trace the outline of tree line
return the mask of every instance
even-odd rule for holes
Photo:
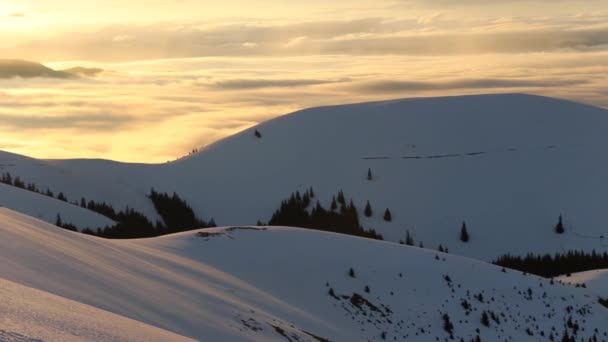
[[[315,196],[312,188],[301,194],[299,191],[292,193],[290,197],[282,202],[278,210],[276,210],[268,224],[274,226],[286,226],[306,228],[381,240],[384,238],[373,229],[366,229],[361,226],[358,215],[358,211],[352,199],[347,202],[345,195],[342,191],[338,192],[337,196],[334,196],[328,210],[317,201],[313,205],[312,201]]]
[[[598,253],[595,251],[590,252],[578,251],[570,251],[565,253],[561,253],[540,255],[529,254],[525,257],[505,255],[492,262],[499,266],[537,275],[543,277],[548,278],[575,273],[588,271],[598,269],[608,268],[608,253]]]

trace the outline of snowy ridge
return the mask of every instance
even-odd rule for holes
[[[469,340],[479,335],[486,341],[548,341],[550,334],[561,338],[568,320],[573,323],[568,332],[586,340],[591,337],[605,338],[608,312],[587,289],[566,286],[533,276],[527,276],[466,258],[390,243],[293,228],[239,227],[210,229],[150,239],[123,241],[109,241],[66,231],[7,209],[0,209],[0,272],[7,280],[92,306],[195,339],[217,341],[335,341],[400,340],[425,341],[449,338],[450,333],[444,329],[446,314],[453,327],[451,334],[457,339]],[[481,323],[484,310],[491,317],[487,327]]]

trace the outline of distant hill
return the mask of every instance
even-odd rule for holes
[[[166,164],[131,164],[100,160],[38,160],[0,152],[0,162],[8,172],[41,189],[64,193],[71,202],[82,199],[111,203],[116,209],[133,208],[149,217],[152,223],[161,220],[147,196],[151,188],[171,194],[175,191],[203,219],[214,218],[218,225],[247,225],[269,221],[273,213],[292,192],[314,189],[318,201],[327,208],[340,189],[358,207],[363,227],[375,229],[390,241],[406,240],[408,230],[416,245],[422,243],[428,248],[447,247],[450,252],[490,261],[503,254],[554,253],[566,250],[608,251],[606,216],[608,192],[608,154],[604,152],[608,143],[608,110],[565,100],[521,94],[493,95],[408,99],[307,109],[270,120],[204,148],[194,155]],[[465,221],[470,238],[466,243],[460,240],[462,222]],[[562,214],[565,234],[557,234],[554,229]],[[373,212],[370,218],[362,214],[368,200]],[[382,218],[387,207],[393,215],[389,223]]]

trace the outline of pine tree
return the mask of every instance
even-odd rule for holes
[[[61,192],[60,192],[57,197],[57,199],[62,201],[67,202],[67,199],[65,195]]]
[[[389,209],[387,208],[384,214],[384,220],[388,222],[391,222],[392,220],[392,215]]]
[[[369,201],[367,201],[366,206],[364,210],[364,213],[366,217],[371,217],[373,214],[373,212]]]
[[[443,322],[443,327],[446,332],[451,335],[453,334],[453,331],[454,327],[452,323],[448,314],[446,313],[442,316]]]
[[[351,267],[349,270],[348,275],[353,278],[356,278],[355,272],[353,268]]]
[[[406,237],[405,244],[409,246],[414,246],[415,244],[414,239],[408,230],[406,233]]]
[[[262,137],[261,133],[256,129],[254,133],[255,137],[260,138]]]
[[[338,194],[337,200],[338,202],[339,203],[344,206],[346,205],[346,202],[344,194],[342,190],[340,190]]]
[[[55,225],[59,227],[62,227],[63,223],[62,219],[60,215],[61,214],[57,214],[56,219],[56,221]]]
[[[338,206],[337,205],[336,198],[337,197],[333,196],[331,204],[330,209],[332,212],[337,210]]]
[[[490,325],[489,317],[486,311],[483,311],[481,319],[481,324],[487,327],[491,326]]]
[[[372,173],[371,168],[368,169],[367,180],[369,181],[373,180],[373,176]]]
[[[460,236],[460,240],[463,242],[469,242],[470,238],[469,234],[467,230],[466,222],[463,222],[462,224]]]
[[[558,222],[555,227],[555,232],[558,234],[563,234],[565,231],[564,225],[563,224],[562,215],[560,215],[558,221]]]

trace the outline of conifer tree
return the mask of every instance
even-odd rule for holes
[[[355,272],[353,268],[351,267],[349,270],[348,275],[353,278],[356,278]]]
[[[262,137],[261,133],[256,129],[254,133],[255,137],[260,138]]]
[[[337,197],[333,196],[331,204],[330,209],[332,212],[337,210],[338,207],[337,206],[336,198]]]
[[[57,199],[62,201],[67,202],[67,199],[65,195],[61,192],[60,192],[57,197]]]
[[[373,180],[373,176],[372,173],[371,168],[368,169],[367,180],[369,181]]]
[[[470,238],[469,234],[467,230],[466,222],[463,222],[462,224],[460,236],[460,240],[463,242],[469,242]]]
[[[392,215],[389,209],[387,208],[384,214],[384,220],[388,222],[391,222],[392,220]]]
[[[337,200],[340,204],[345,206],[346,204],[346,202],[344,194],[342,190],[340,190],[338,194]]]
[[[485,327],[489,327],[490,324],[489,317],[486,311],[483,311],[481,319],[482,326],[483,324]]]
[[[415,244],[414,239],[408,230],[406,233],[406,237],[405,244],[409,246],[414,246]]]
[[[366,217],[371,217],[373,214],[373,212],[369,201],[367,201],[366,206],[364,210],[364,213]]]
[[[555,227],[555,232],[558,234],[563,234],[565,231],[564,225],[563,224],[562,215],[560,215],[558,221],[558,222]]]

